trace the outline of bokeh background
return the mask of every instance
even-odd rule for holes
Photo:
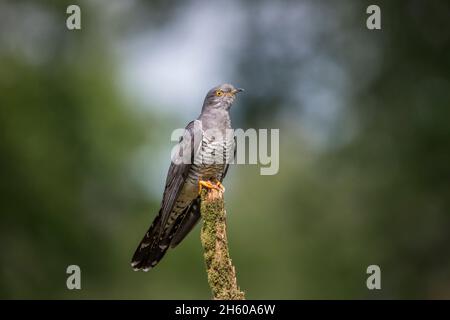
[[[366,28],[366,7],[373,2],[357,1],[110,1],[32,1],[0,0],[0,247],[0,298],[117,299],[210,299],[197,227],[179,247],[169,252],[157,268],[147,273],[133,272],[129,264],[132,253],[158,210],[172,146],[170,133],[198,116],[205,93],[215,85],[226,81],[246,89],[231,111],[236,128],[280,128],[280,171],[275,176],[260,176],[258,165],[233,166],[225,182],[230,246],[240,285],[251,299],[450,298],[450,5],[448,1],[375,1],[382,9],[382,30],[372,32]],[[382,267],[382,290],[369,291],[366,286],[366,268],[373,263]],[[80,4],[82,12],[82,30],[70,31],[66,29],[67,5]],[[70,291],[66,289],[66,268],[73,263],[82,269],[82,289]]]

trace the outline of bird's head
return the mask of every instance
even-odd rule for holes
[[[230,84],[222,84],[211,89],[206,96],[203,106],[203,110],[210,109],[220,109],[229,110],[231,106],[235,99],[237,93],[244,91],[244,90],[240,88],[236,88]]]

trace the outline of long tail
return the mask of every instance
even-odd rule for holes
[[[133,256],[132,260],[131,265],[135,271],[140,270],[147,271],[157,265],[159,261],[163,258],[169,246],[163,243],[160,238],[161,228],[161,214],[158,214],[147,232],[138,246]]]
[[[151,268],[155,267],[164,256],[169,246],[172,248],[176,247],[194,227],[200,218],[200,197],[198,197],[190,203],[172,223],[171,225],[161,226],[161,211],[155,219],[134,253],[132,260],[131,265],[135,271],[140,270],[147,271]]]

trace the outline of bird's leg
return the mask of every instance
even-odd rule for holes
[[[223,191],[222,190],[218,185],[214,184],[210,181],[206,180],[201,180],[200,178],[199,183],[199,193],[200,195],[203,187],[204,187],[208,189],[215,189],[219,191]]]

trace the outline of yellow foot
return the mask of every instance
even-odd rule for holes
[[[225,192],[225,188],[221,182],[217,180],[216,185],[222,192]]]
[[[223,192],[225,189],[221,183],[219,181],[217,184],[213,184],[211,181],[203,180],[199,180],[199,194],[201,194],[203,187],[207,188],[208,189],[214,189]]]

